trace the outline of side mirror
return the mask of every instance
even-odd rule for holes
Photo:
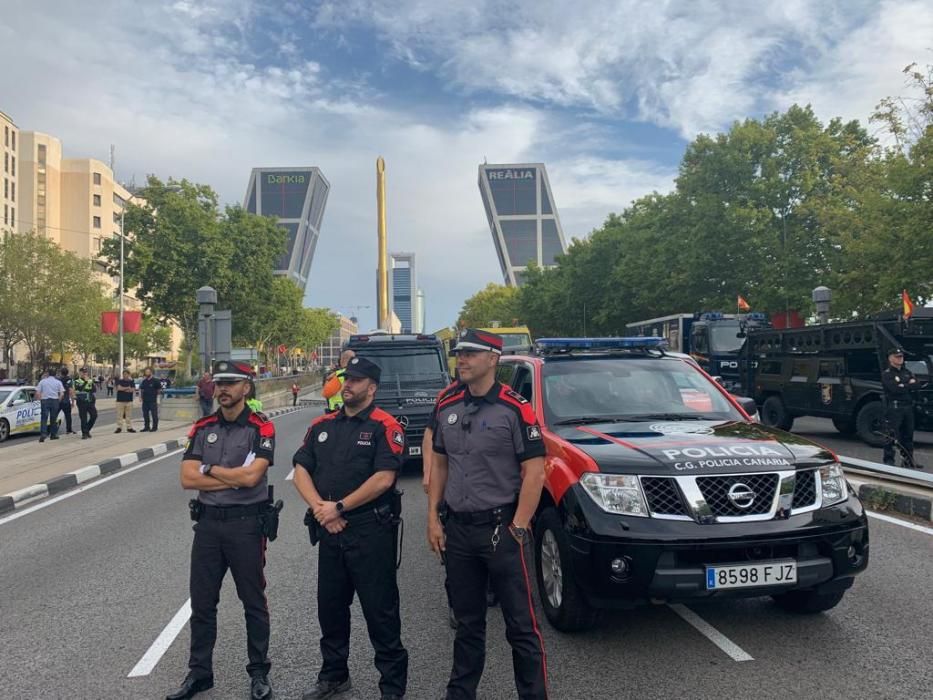
[[[749,416],[755,416],[758,410],[757,403],[753,398],[733,395],[735,400]]]
[[[717,384],[722,385],[723,385],[723,377],[718,375],[716,375],[712,376],[712,378]]]

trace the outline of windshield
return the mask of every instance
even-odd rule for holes
[[[565,421],[632,420],[743,420],[738,410],[733,407],[714,384],[688,363],[666,359],[648,359],[606,358],[549,362],[544,365],[543,390],[546,420],[550,426]]]
[[[386,348],[368,348],[355,349],[356,354],[370,360],[379,365],[382,371],[383,382],[389,376],[430,378],[434,378],[447,373],[439,348],[434,347]]]
[[[0,390],[0,404],[1,404],[11,395],[12,391],[13,390]]]
[[[530,336],[524,333],[507,333],[503,334],[500,334],[503,340],[503,347],[507,350],[515,348],[530,348],[532,344]]]
[[[736,336],[740,331],[739,323],[724,325],[714,325],[710,327],[711,351],[719,353],[731,352],[735,352],[741,349],[745,339]]]

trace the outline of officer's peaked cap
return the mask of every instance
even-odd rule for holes
[[[237,361],[214,361],[212,369],[213,380],[243,380],[250,379],[252,375],[252,368],[248,363]]]
[[[895,355],[903,355],[904,351],[902,347],[896,346],[892,346],[888,351],[888,356]]]
[[[378,383],[381,377],[381,369],[379,365],[363,357],[355,357],[349,361],[345,371],[346,376],[358,378],[368,378]]]
[[[460,331],[457,344],[454,349],[454,353],[463,350],[484,351],[502,354],[503,342],[502,336],[485,331],[469,328],[465,328]]]

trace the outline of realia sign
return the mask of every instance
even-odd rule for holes
[[[535,173],[534,169],[501,169],[499,170],[491,170],[487,171],[488,179],[491,181],[514,180],[535,180]]]

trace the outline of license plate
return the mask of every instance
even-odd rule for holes
[[[706,568],[707,583],[707,590],[715,590],[793,584],[797,582],[797,567],[795,561],[777,561],[765,563],[717,566]]]
[[[423,453],[421,447],[417,447],[413,446],[409,448],[409,455],[412,456],[419,456]]]

